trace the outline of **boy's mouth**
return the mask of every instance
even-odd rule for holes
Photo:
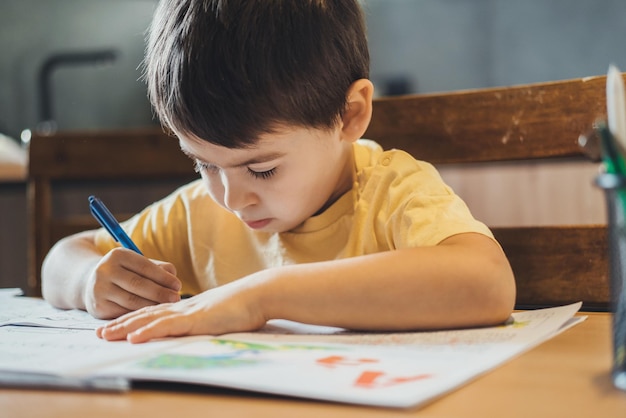
[[[271,221],[270,217],[265,219],[258,220],[252,221],[244,221],[249,228],[254,229],[261,229],[268,225]]]

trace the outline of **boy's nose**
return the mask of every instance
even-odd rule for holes
[[[234,212],[239,211],[254,203],[256,198],[254,192],[248,189],[242,184],[238,184],[235,182],[224,179],[222,181],[224,189],[224,205],[230,210]]]

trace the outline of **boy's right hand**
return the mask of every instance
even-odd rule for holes
[[[156,260],[151,260],[130,250],[122,248],[116,248],[106,254],[94,268],[85,284],[84,293],[84,300],[86,309],[92,316],[102,319],[111,319],[147,306],[170,302],[176,302],[180,300],[181,281],[176,277],[176,270],[173,264]]]

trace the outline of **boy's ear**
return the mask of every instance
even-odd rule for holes
[[[372,82],[367,79],[359,79],[352,84],[348,90],[347,95],[347,107],[342,118],[341,139],[349,142],[353,142],[361,138],[365,132],[370,122],[372,114],[372,104],[374,89]]]

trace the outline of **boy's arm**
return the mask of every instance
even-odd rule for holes
[[[176,304],[163,305],[125,315],[97,331],[101,337],[112,340],[126,338],[133,342],[141,342],[164,336],[196,334],[217,334],[258,329],[269,319],[280,318],[314,324],[330,325],[360,330],[402,330],[435,329],[491,325],[504,322],[509,316],[514,304],[515,290],[513,275],[507,260],[500,248],[492,239],[479,234],[468,233],[452,236],[436,246],[398,250],[333,261],[287,266],[263,271]]]
[[[100,253],[95,244],[95,231],[86,231],[63,239],[56,243],[45,258],[42,268],[42,293],[45,299],[55,306],[64,309],[84,309],[97,318],[113,318],[148,305],[181,300],[178,294],[181,282],[175,277],[176,272],[174,266],[170,264],[151,260],[130,250],[118,247],[106,254]]]
[[[294,269],[292,277],[275,281],[263,304],[269,311],[268,318],[281,318],[286,313],[297,313],[297,321],[319,324],[322,317],[326,324],[354,329],[371,330],[398,330],[437,329],[491,325],[503,322],[508,318],[513,308],[515,297],[515,283],[508,261],[499,246],[488,237],[473,232],[451,236],[437,246],[396,250],[333,262],[310,265],[308,271],[302,275]],[[299,294],[301,291],[316,294],[319,304],[307,303],[307,298],[290,298],[289,294]]]

